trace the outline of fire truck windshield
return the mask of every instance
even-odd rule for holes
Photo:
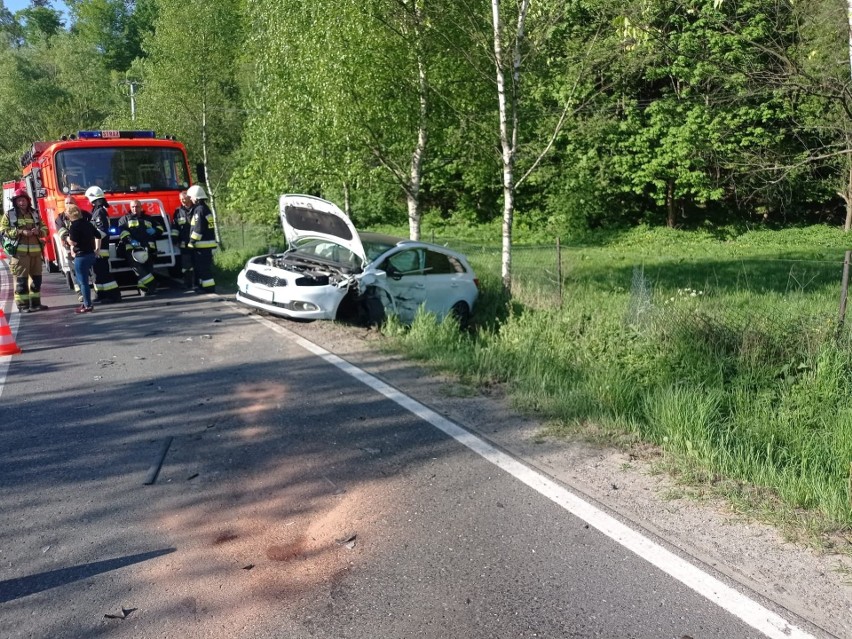
[[[189,182],[185,160],[181,150],[161,147],[103,147],[99,148],[68,149],[57,152],[56,157],[58,188],[65,193],[82,193],[90,186],[99,186],[106,192],[132,193],[159,190],[182,190],[188,188]]]

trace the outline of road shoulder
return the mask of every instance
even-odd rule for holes
[[[473,430],[506,451],[584,495],[592,501],[708,567],[736,580],[754,592],[837,637],[852,637],[852,559],[846,556],[822,553],[785,541],[775,529],[736,513],[722,499],[713,498],[692,499],[669,477],[656,471],[653,461],[624,451],[603,448],[586,443],[544,436],[542,424],[517,414],[497,389],[487,395],[457,384],[451,377],[434,374],[401,356],[380,350],[381,336],[372,330],[325,322],[303,323],[286,322],[285,327],[378,377],[450,419]]]

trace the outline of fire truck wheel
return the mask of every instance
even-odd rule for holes
[[[48,273],[58,273],[61,269],[58,263],[50,260],[46,260],[46,267]]]

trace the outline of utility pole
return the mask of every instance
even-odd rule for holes
[[[129,90],[131,109],[131,121],[135,121],[135,91],[136,83],[133,81],[129,81]]]
[[[844,231],[848,233],[852,227],[852,161],[847,154],[846,159],[847,170],[845,194],[846,214],[844,226]],[[848,35],[849,51],[850,72],[852,72],[852,0],[847,0]],[[850,135],[847,129],[845,140],[847,148],[849,151]]]
[[[123,83],[129,86],[129,91],[131,114],[131,121],[135,121],[136,111],[135,99],[136,93],[136,88],[141,84],[134,80],[124,80]]]

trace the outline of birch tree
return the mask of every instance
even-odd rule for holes
[[[524,40],[526,20],[531,0],[523,0],[519,3],[512,38],[506,33],[501,12],[500,0],[492,0],[493,43],[499,116],[499,131],[502,167],[502,184],[503,200],[501,276],[504,288],[510,292],[512,281],[512,236],[514,212],[515,178],[514,173],[515,161],[518,148],[519,126],[518,100],[520,88],[521,56]],[[507,74],[510,82],[507,88]]]
[[[176,134],[186,144],[192,157],[203,162],[206,168],[206,183],[213,206],[219,187],[227,181],[229,170],[227,159],[240,142],[243,117],[237,71],[237,61],[242,34],[242,4],[240,0],[159,0],[155,30],[144,39],[143,47],[148,57],[138,61],[131,71],[139,78],[140,89],[137,100],[139,120],[164,133]]]

